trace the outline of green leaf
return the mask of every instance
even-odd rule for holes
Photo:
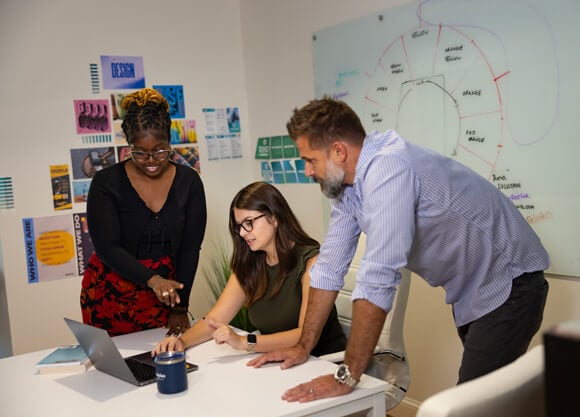
[[[214,249],[212,250],[213,256],[209,262],[209,266],[204,268],[203,270],[215,303],[223,291],[231,274],[230,264],[230,260],[225,248],[225,244],[218,244],[213,241],[212,245]],[[229,324],[239,329],[251,332],[256,330],[249,320],[247,308],[243,307],[236,315]]]

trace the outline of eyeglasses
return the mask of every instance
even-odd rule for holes
[[[238,234],[242,228],[244,230],[247,232],[251,232],[252,231],[254,226],[254,222],[258,219],[265,216],[267,214],[262,214],[252,218],[244,220],[241,224],[235,224],[234,227]]]
[[[142,151],[138,151],[130,150],[130,154],[133,159],[140,162],[145,162],[151,157],[157,161],[164,161],[168,159],[173,152],[173,150],[159,150],[152,153]]]

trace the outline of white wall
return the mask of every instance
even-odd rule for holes
[[[241,37],[239,2],[235,0],[218,0],[206,1],[172,0],[161,2],[103,0],[98,2],[68,0],[0,2],[0,76],[2,92],[0,96],[0,135],[2,146],[0,153],[0,176],[13,177],[16,212],[0,215],[0,226],[13,351],[17,354],[73,341],[62,319],[63,315],[80,319],[79,296],[81,277],[28,285],[21,221],[23,217],[42,217],[56,214],[52,208],[49,165],[69,163],[68,149],[83,146],[75,131],[73,108],[73,99],[93,97],[90,88],[89,63],[99,63],[100,55],[131,55],[144,57],[146,84],[183,84],[187,117],[195,119],[199,127],[202,178],[206,188],[208,211],[208,230],[206,244],[216,236],[225,237],[229,203],[236,191],[251,180],[254,151],[249,134]],[[236,106],[240,107],[244,160],[208,163],[203,134],[202,108]],[[191,309],[195,316],[203,315],[210,305],[203,279],[197,279],[194,286]],[[75,204],[74,212],[85,211]],[[207,256],[207,244],[201,253]],[[2,341],[9,337],[3,333]]]
[[[209,212],[208,235],[202,251],[203,263],[211,254],[211,240],[226,237],[227,208],[235,192],[248,182],[259,178],[257,164],[253,159],[255,141],[257,137],[282,134],[291,111],[313,97],[314,91],[311,50],[311,32],[402,3],[398,0],[218,0],[207,1],[169,0],[165,2],[101,0],[98,4],[73,0],[24,0],[0,3],[0,79],[2,91],[0,95],[0,176],[13,176],[16,199],[16,213],[0,215],[0,239],[4,262],[0,272],[4,274],[14,354],[18,354],[69,342],[72,338],[62,322],[62,315],[80,319],[79,298],[80,278],[29,285],[26,280],[21,218],[53,215],[47,166],[67,162],[68,149],[79,145],[72,122],[72,99],[91,97],[87,64],[98,61],[100,55],[139,55],[144,57],[147,83],[180,83],[184,85],[188,117],[196,119],[203,130],[201,108],[237,105],[241,111],[244,160],[209,164],[204,143],[200,141],[202,175],[206,188]],[[411,387],[406,400],[421,401],[432,394],[455,383],[461,350],[449,307],[444,304],[443,292],[413,278],[405,325],[406,344],[411,365]],[[571,278],[550,276],[551,288],[543,328],[580,315],[580,281]],[[316,238],[321,239],[325,229],[323,212],[326,205],[316,185],[302,186],[281,186],[304,225]],[[211,304],[203,277],[198,274],[193,291],[191,308],[195,316],[203,315]],[[10,336],[1,331],[2,344]]]

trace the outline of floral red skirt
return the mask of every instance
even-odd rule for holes
[[[167,326],[170,307],[160,302],[154,293],[150,288],[141,286],[121,277],[101,262],[97,255],[93,254],[89,260],[83,276],[80,300],[83,322],[106,330],[112,336]],[[168,279],[174,279],[174,267],[168,255],[158,260],[139,260],[142,264]]]

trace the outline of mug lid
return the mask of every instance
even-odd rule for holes
[[[181,361],[185,360],[185,352],[181,351],[169,351],[165,352],[162,352],[156,355],[155,358],[155,363],[172,363]]]

